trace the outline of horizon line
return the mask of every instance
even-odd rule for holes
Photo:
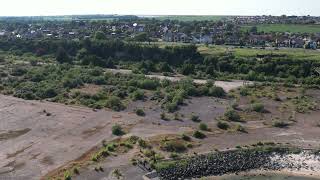
[[[270,14],[268,15],[264,14],[248,15],[231,15],[233,14],[228,15],[224,15],[202,14],[166,14],[168,15],[164,14],[106,14],[96,13],[98,14],[91,13],[93,14],[90,13],[86,14],[69,14],[51,15],[0,15],[0,19],[2,17],[52,17],[71,16],[94,16],[92,15],[101,16],[136,16],[141,17],[146,16],[144,17],[153,16],[223,16],[227,17],[238,16],[246,17],[255,16],[270,16],[279,17],[284,15],[287,16],[308,17],[320,17],[320,16],[310,15],[289,15],[285,14],[281,15],[274,15]]]

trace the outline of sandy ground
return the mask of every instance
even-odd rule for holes
[[[6,179],[10,177],[30,179],[36,179],[54,169],[80,156],[93,147],[104,139],[110,140],[114,138],[111,133],[111,128],[114,123],[124,124],[128,125],[137,123],[139,119],[137,116],[133,116],[127,113],[119,113],[102,110],[97,112],[87,108],[73,107],[53,103],[32,101],[27,101],[15,98],[0,95],[0,179]],[[43,110],[51,114],[49,117]]]
[[[145,138],[168,134],[181,134],[185,132],[191,132],[198,128],[199,124],[190,120],[190,115],[194,113],[199,116],[202,121],[208,124],[212,131],[207,133],[207,138],[202,140],[192,139],[202,144],[190,150],[190,154],[194,152],[201,153],[206,153],[217,148],[220,149],[233,148],[237,145],[244,145],[253,144],[259,141],[269,141],[287,143],[303,147],[319,147],[320,138],[319,134],[320,130],[316,125],[320,120],[320,111],[311,112],[306,114],[296,114],[296,122],[288,128],[281,129],[264,127],[260,119],[242,124],[248,128],[248,133],[218,131],[215,126],[216,122],[215,118],[223,114],[230,103],[227,99],[200,97],[186,100],[187,106],[182,106],[177,113],[185,115],[180,121],[176,120],[166,121],[160,119],[161,108],[153,102],[147,101],[137,101],[129,104],[127,110],[121,113],[102,110],[95,112],[91,109],[87,108],[66,106],[61,104],[35,101],[27,101],[11,97],[0,95],[0,179],[10,179],[9,177],[29,179],[37,179],[41,176],[77,158],[104,140],[110,141],[115,138],[111,133],[111,126],[116,123],[131,127],[128,136],[135,135]],[[130,164],[129,160],[132,154],[124,154],[107,160],[100,165],[104,167],[105,172],[95,172],[92,166],[82,172],[76,179],[104,179],[113,169],[118,168],[125,174],[126,179],[139,179],[144,172]],[[133,112],[136,107],[145,109],[146,117],[138,117]],[[267,105],[268,110],[274,111]],[[318,95],[318,91],[313,94]]]

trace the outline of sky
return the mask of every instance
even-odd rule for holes
[[[66,15],[89,14],[113,14],[136,15],[284,15],[305,15],[320,16],[320,0],[0,0],[0,16],[29,16],[52,15]]]

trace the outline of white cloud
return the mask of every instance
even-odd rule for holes
[[[319,6],[320,8],[320,1],[316,0],[267,0],[263,1],[259,0],[8,0],[0,0],[0,15],[52,15],[75,14],[150,14],[154,15],[167,14],[176,14],[181,15],[185,14],[204,15],[238,15],[273,14],[278,15],[285,14],[308,15],[306,14],[316,15],[320,15]]]

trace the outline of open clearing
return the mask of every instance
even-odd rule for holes
[[[267,32],[265,33],[274,32],[283,32],[300,33],[319,33],[320,31],[320,25],[311,25],[305,24],[307,25],[299,24],[261,24],[255,26],[258,28],[258,32]],[[243,26],[242,29],[244,31],[249,31],[252,26]]]
[[[162,151],[155,145],[165,137],[171,138],[184,133],[192,136],[192,132],[198,129],[199,123],[191,120],[191,115],[197,115],[202,122],[207,124],[210,130],[204,134],[208,137],[202,140],[191,137],[191,141],[195,146],[187,151],[186,154],[205,153],[219,149],[233,148],[238,145],[254,144],[260,141],[270,141],[290,144],[306,148],[314,148],[319,147],[319,129],[318,125],[320,113],[319,109],[303,114],[297,113],[293,124],[286,128],[278,128],[270,126],[271,119],[279,117],[287,119],[290,114],[290,106],[285,110],[280,110],[282,105],[288,103],[285,99],[289,99],[292,93],[293,97],[296,92],[292,90],[288,92],[282,91],[277,92],[282,101],[275,101],[256,95],[264,104],[268,112],[262,114],[243,111],[249,104],[251,96],[239,98],[239,112],[242,117],[246,117],[246,122],[240,123],[246,128],[248,133],[237,132],[232,129],[225,131],[216,127],[217,119],[222,116],[234,99],[196,97],[186,100],[186,104],[178,110],[179,120],[173,120],[174,114],[167,113],[168,120],[163,120],[159,117],[162,111],[160,105],[156,102],[147,100],[131,102],[124,112],[113,112],[106,110],[93,111],[91,108],[73,107],[55,103],[35,101],[28,101],[1,95],[0,100],[0,115],[1,119],[0,136],[0,178],[19,177],[26,179],[38,179],[74,160],[78,158],[100,144],[102,140],[111,141],[117,138],[111,134],[111,128],[113,124],[120,124],[128,133],[126,137],[135,135],[154,143],[156,150],[161,152],[166,158],[170,154]],[[130,159],[140,153],[138,149],[134,148],[126,153],[108,157],[97,164],[93,164],[80,170],[80,174],[73,177],[73,179],[98,179],[109,177],[111,172],[115,169],[119,169],[126,179],[139,179],[145,172],[130,164]],[[316,101],[320,101],[320,90],[311,90],[306,93]],[[145,113],[145,117],[139,117],[133,113],[136,108],[142,108]],[[93,169],[99,165],[105,170],[99,173]],[[263,95],[267,93],[268,89],[258,91]]]
[[[95,112],[88,108],[72,107],[54,103],[31,101],[27,101],[11,97],[0,95],[0,119],[1,123],[0,130],[0,173],[0,177],[19,177],[27,179],[39,179],[39,177],[60,166],[67,162],[77,158],[93,147],[104,139],[112,139],[113,137],[110,130],[113,123],[115,122],[128,125],[136,123],[138,118],[127,113],[120,113],[105,111]]]

